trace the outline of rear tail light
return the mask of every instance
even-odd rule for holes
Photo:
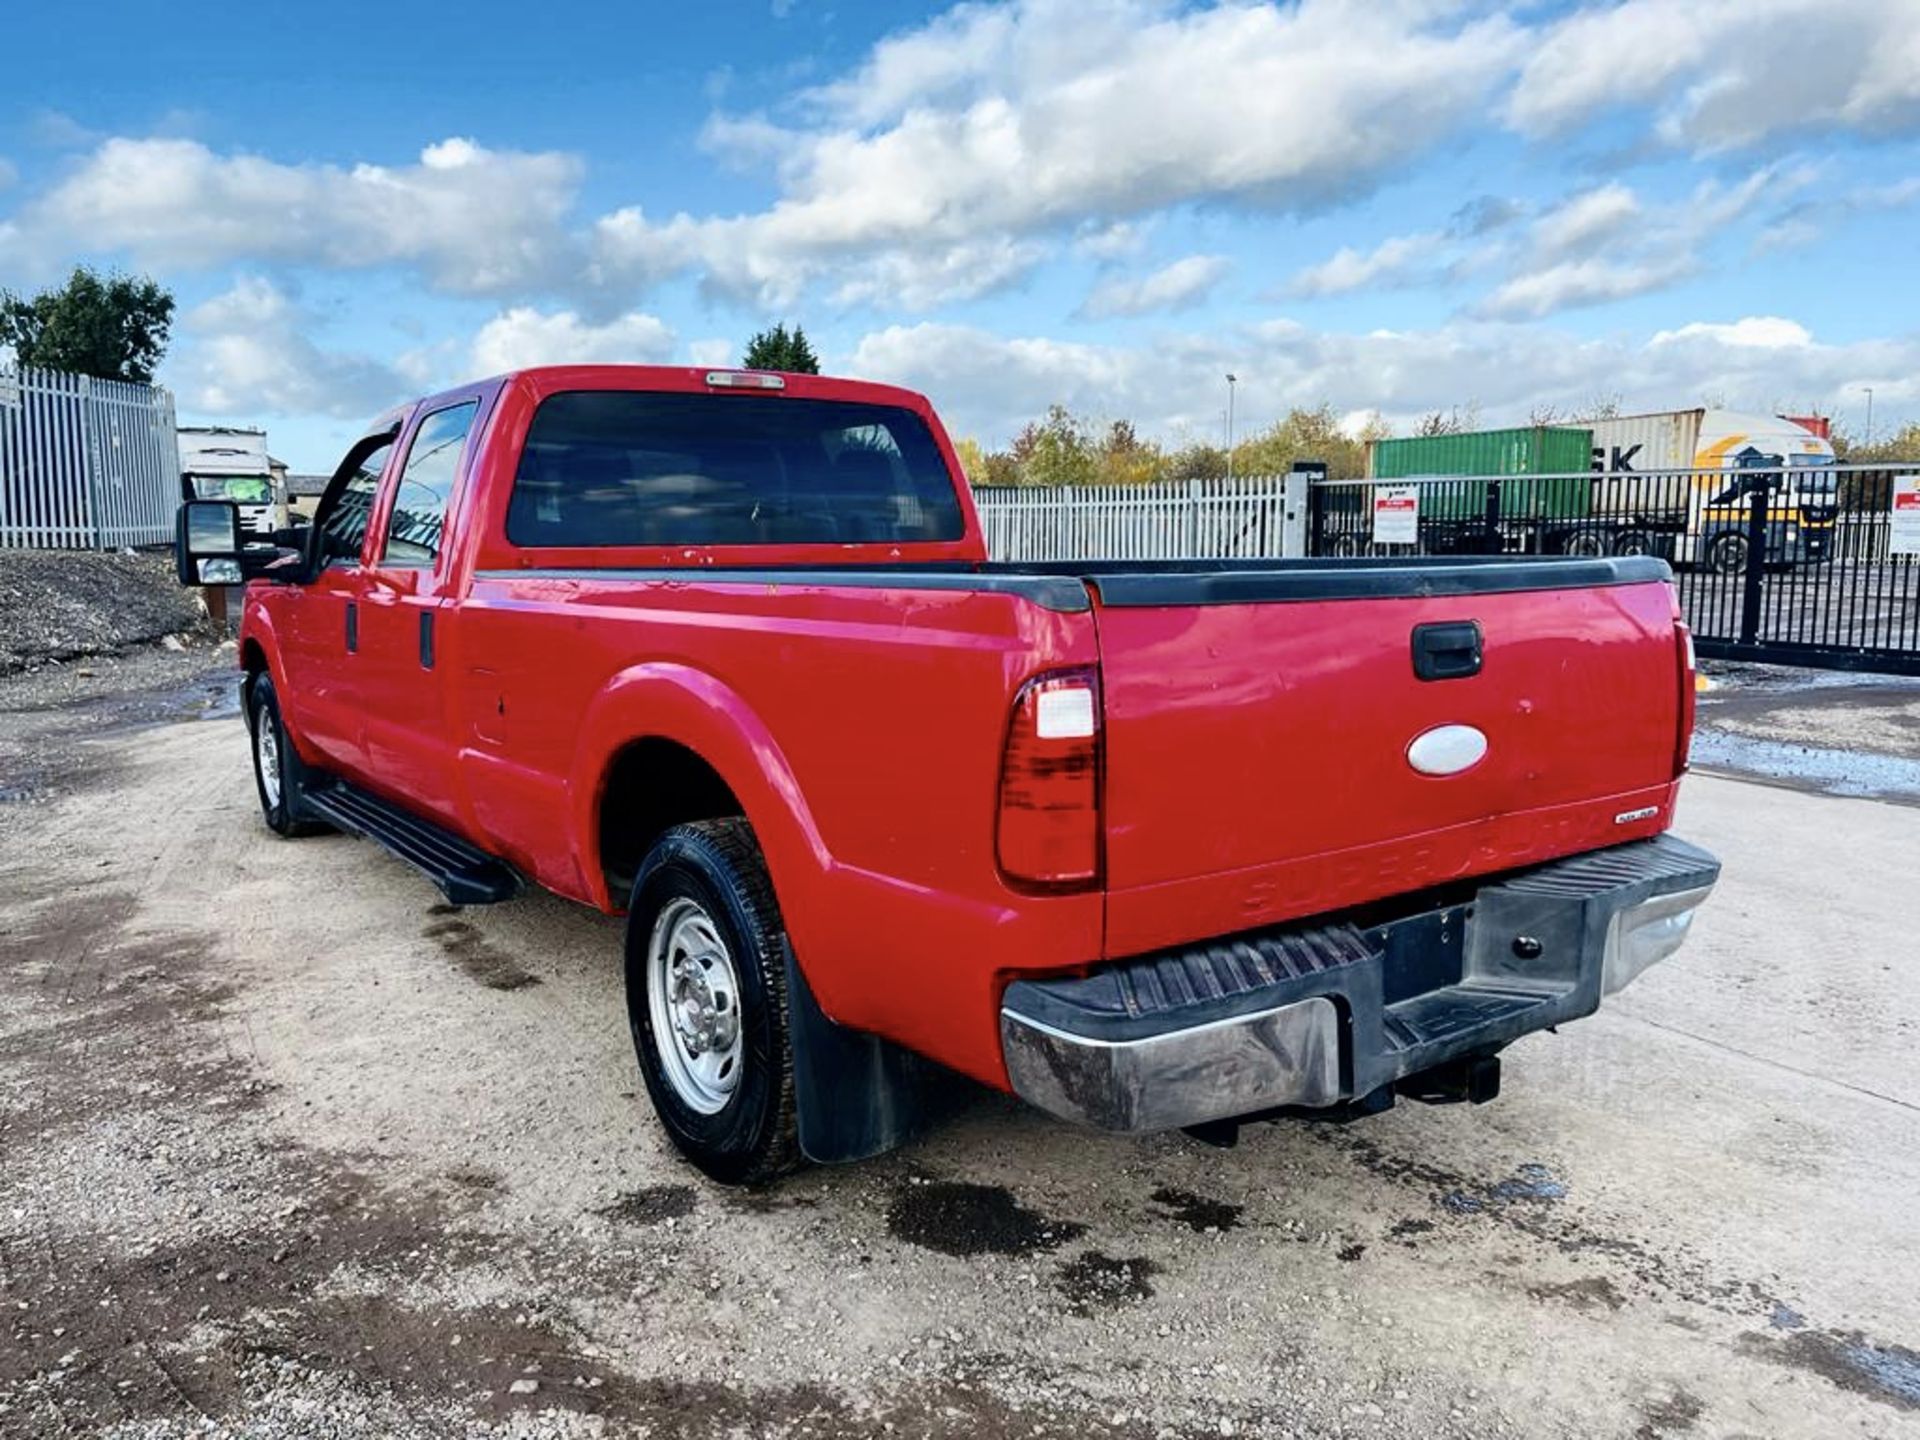
[[[1050,889],[1084,889],[1099,883],[1101,871],[1101,717],[1097,673],[1089,668],[1052,672],[1027,681],[1015,696],[1002,765],[997,826],[997,857],[1003,874],[1017,885]]]
[[[1690,744],[1696,716],[1697,690],[1696,657],[1690,629],[1684,622],[1675,622],[1679,693],[1678,717],[1674,761],[1674,775],[1686,773],[1689,765]]]

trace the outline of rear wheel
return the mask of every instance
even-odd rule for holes
[[[248,715],[257,790],[266,825],[277,834],[289,838],[318,833],[328,828],[323,825],[294,818],[304,770],[284,728],[271,675],[262,669],[248,685]]]
[[[1595,530],[1580,530],[1568,535],[1563,544],[1563,552],[1566,556],[1589,558],[1604,557],[1608,552],[1606,537],[1602,532]]]
[[[761,852],[744,818],[678,825],[664,833],[643,862],[633,888],[626,935],[626,992],[630,1024],[643,1077],[662,1126],[681,1153],[709,1176],[726,1184],[761,1184],[799,1165],[785,970],[785,933]]]
[[[1743,572],[1747,566],[1748,544],[1745,536],[1729,533],[1714,537],[1707,550],[1707,564],[1715,572],[1722,575],[1735,575]]]
[[[1660,546],[1654,534],[1643,529],[1630,529],[1621,532],[1614,538],[1613,553],[1619,556],[1656,556],[1660,554]]]

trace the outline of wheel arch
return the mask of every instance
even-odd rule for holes
[[[594,699],[583,718],[571,785],[573,849],[591,901],[606,911],[623,908],[627,897],[619,887],[656,835],[675,823],[743,814],[760,845],[790,930],[804,929],[808,879],[826,874],[832,864],[789,763],[766,725],[744,698],[710,673],[679,664],[650,663],[621,672]]]

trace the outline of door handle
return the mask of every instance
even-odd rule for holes
[[[434,612],[429,610],[421,613],[419,617],[419,659],[423,669],[432,669],[434,665]]]
[[[356,653],[358,646],[358,619],[356,602],[350,600],[346,602],[345,619],[345,640],[348,653]]]
[[[1414,673],[1421,681],[1436,681],[1470,677],[1480,673],[1483,660],[1483,633],[1477,621],[1427,623],[1415,626],[1412,632],[1412,658]]]

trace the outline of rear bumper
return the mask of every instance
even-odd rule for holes
[[[1712,855],[1669,835],[1565,859],[1485,885],[1467,900],[1369,923],[1277,928],[1116,963],[1082,977],[1013,983],[1004,994],[1001,1016],[1002,1053],[1013,1089],[1030,1103],[1062,1118],[1108,1130],[1147,1132],[1244,1117],[1282,1108],[1320,1109],[1357,1099],[1461,1057],[1490,1055],[1520,1036],[1594,1012],[1601,1000],[1677,949],[1721,869]]]

